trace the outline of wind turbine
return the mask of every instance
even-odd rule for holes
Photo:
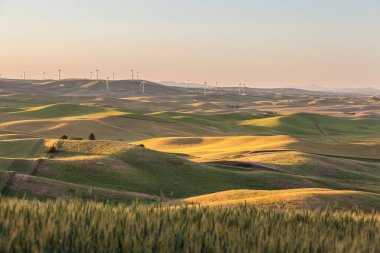
[[[115,79],[115,73],[114,72],[112,73],[113,77],[113,82]]]
[[[91,70],[90,75],[90,80],[92,80],[92,76],[93,72]]]
[[[216,93],[218,90],[218,82],[216,82],[215,85],[216,85],[215,87]]]
[[[131,69],[131,75],[132,79],[131,80],[135,79],[134,78],[134,71],[135,70]]]
[[[61,80],[61,69],[58,70],[59,74],[59,79],[57,80]]]
[[[204,94],[202,95],[206,95],[206,90],[207,82],[204,82]]]
[[[142,92],[144,95],[145,91],[145,81],[143,81],[140,83],[140,87],[142,87]]]
[[[242,91],[242,95],[244,95],[245,97],[246,93],[245,90],[246,92],[246,86],[247,85],[243,84]]]
[[[107,89],[107,93],[109,90],[109,77],[107,77],[106,83]]]
[[[99,79],[98,77],[100,76],[98,76],[99,72],[99,69],[96,69],[96,74],[97,72],[96,76],[96,80],[100,80]]]
[[[25,81],[26,77],[26,72],[24,70],[23,74],[23,78]]]
[[[187,88],[190,88],[190,80],[187,80]]]
[[[240,97],[241,93],[241,83],[239,83],[238,88],[238,94]]]
[[[45,80],[45,72],[43,72],[43,80]]]

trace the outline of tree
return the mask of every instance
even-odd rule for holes
[[[67,135],[63,135],[59,138],[62,140],[64,140],[68,139],[68,136]]]
[[[92,132],[89,136],[89,140],[95,140],[96,139],[94,134]]]

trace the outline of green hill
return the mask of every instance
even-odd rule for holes
[[[290,114],[292,115],[274,117],[261,119],[257,119],[241,121],[239,124],[253,127],[253,129],[260,130],[264,130],[272,133],[305,136],[339,136],[343,135],[347,136],[358,135],[362,136],[369,135],[377,135],[380,131],[380,120],[370,119],[355,120],[339,118],[324,115],[305,113]]]
[[[50,185],[50,189],[64,189],[61,195],[66,197],[68,190],[67,184],[74,184],[73,189],[100,189],[121,192],[128,192],[141,193],[156,196],[162,193],[166,196],[176,198],[188,197],[221,191],[245,188],[246,189],[264,189],[271,190],[305,188],[358,189],[356,184],[350,184],[346,181],[332,180],[319,174],[307,173],[294,173],[290,171],[258,169],[253,170],[230,166],[217,166],[192,162],[170,154],[159,152],[122,142],[114,141],[60,141],[56,143],[58,151],[46,159],[46,152],[49,146],[57,141],[51,140],[38,145],[38,152],[34,152],[35,146],[26,146],[23,152],[19,151],[7,154],[13,157],[7,167],[3,167],[3,171],[15,171],[20,175],[28,176],[23,182],[35,182],[28,184],[27,191],[21,187],[12,187],[8,193],[19,196],[19,192],[32,196],[50,196],[46,193],[52,190],[41,191],[41,186]],[[370,182],[368,178],[372,173],[356,174],[346,172],[350,180],[362,180]],[[22,146],[18,146],[21,151]]]
[[[52,105],[47,105],[39,107],[33,107],[24,111],[18,112],[15,114],[22,116],[36,118],[53,118],[70,117],[74,117],[92,114],[98,113],[105,112],[105,109],[99,107],[91,106],[76,104],[50,104]]]

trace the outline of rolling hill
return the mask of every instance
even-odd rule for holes
[[[116,97],[128,96],[142,94],[142,90],[140,86],[142,80],[117,80],[109,82],[109,93],[106,89],[106,80],[75,79],[53,80],[27,80],[5,79],[0,79],[0,92],[23,94],[38,94],[58,96],[97,96],[101,95],[105,96]],[[171,94],[185,94],[189,92],[186,89],[167,86],[153,82],[145,81],[145,94],[154,94],[158,95]]]
[[[380,194],[375,194],[357,191],[353,191],[322,189],[308,189],[280,190],[271,191],[239,190],[228,191],[199,196],[183,199],[182,202],[186,204],[198,204],[212,206],[253,204],[259,206],[267,206],[283,208],[294,208],[315,210],[316,209],[327,209],[325,208],[345,210],[362,209],[369,211],[380,211]]]
[[[105,93],[105,81],[73,79],[60,81],[50,80],[0,80],[0,184],[3,194],[17,197],[56,198],[60,197],[123,201],[131,202],[137,197],[146,202],[152,202],[163,197],[168,201],[232,190],[247,189],[251,191],[284,191],[275,196],[275,192],[268,194],[277,199],[298,207],[319,206],[328,207],[335,197],[340,206],[351,199],[351,194],[356,197],[351,206],[365,205],[365,201],[380,193],[379,153],[380,149],[380,125],[378,119],[362,119],[351,113],[354,108],[367,101],[365,97],[335,98],[331,96],[288,89],[253,89],[245,96],[238,96],[233,88],[217,91],[208,90],[204,96],[199,90],[165,86],[153,83],[146,83],[147,94],[142,94],[138,81],[115,81],[110,83],[111,92]],[[80,137],[86,139],[91,132],[95,134],[97,141],[56,140],[61,136]],[[331,108],[331,114],[344,113],[339,117],[310,113],[316,108]],[[288,190],[303,189],[306,193],[291,194],[296,200],[287,202]],[[329,189],[331,195],[319,192],[309,193],[309,188]],[[376,110],[378,102],[373,100],[363,111]],[[58,149],[53,155],[46,152],[53,144]],[[347,102],[351,106],[343,108]]]

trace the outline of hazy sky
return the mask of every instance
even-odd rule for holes
[[[139,71],[144,79],[159,81],[167,80],[200,82],[219,83],[229,85],[244,82],[253,86],[279,86],[316,85],[334,87],[380,87],[380,0],[179,0],[0,0],[0,72],[6,77],[18,77],[25,70],[28,78],[41,78],[44,70],[49,78],[57,78],[57,68],[62,68],[62,77],[89,77],[89,73],[97,68],[101,70],[101,77],[111,76],[114,71],[118,79],[130,78],[130,68]]]

